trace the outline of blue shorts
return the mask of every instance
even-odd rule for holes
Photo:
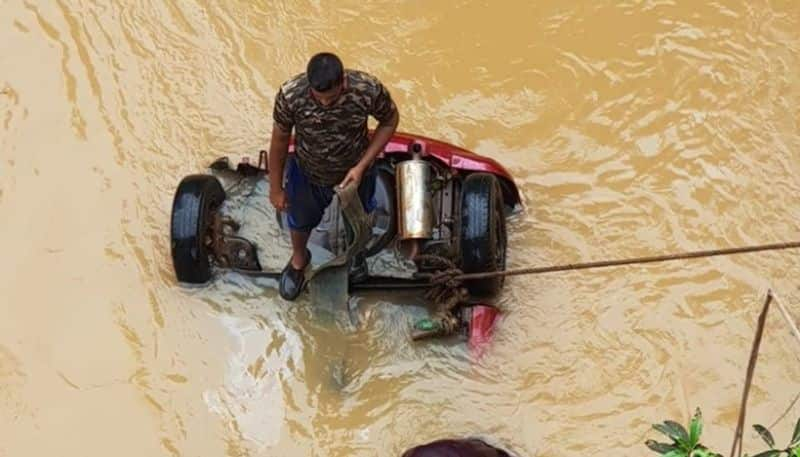
[[[287,158],[287,171],[285,191],[289,206],[287,213],[289,228],[295,231],[309,232],[320,223],[325,210],[330,204],[335,193],[333,187],[321,186],[311,183],[293,155]],[[363,206],[367,213],[371,212],[376,205],[374,197],[376,174],[375,167],[370,167],[363,175],[358,191]]]

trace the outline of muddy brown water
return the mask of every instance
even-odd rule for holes
[[[345,323],[316,310],[306,297],[291,305],[279,299],[272,282],[225,274],[204,288],[178,287],[170,264],[168,230],[172,194],[181,176],[198,171],[219,155],[246,156],[267,145],[273,96],[279,83],[301,70],[313,51],[335,49],[350,67],[368,70],[386,81],[401,110],[401,129],[449,141],[499,160],[515,175],[526,207],[510,221],[510,266],[543,265],[800,239],[800,3],[792,1],[716,2],[633,1],[566,2],[154,1],[0,0],[0,456],[392,456],[412,445],[449,436],[480,436],[525,455],[645,455],[650,423],[669,417],[684,419],[699,405],[706,415],[706,442],[728,451],[755,321],[766,289],[772,286],[795,316],[800,316],[798,252],[770,253],[510,279],[498,303],[506,310],[488,354],[476,363],[461,343],[413,344],[408,341],[410,319],[421,310],[397,305],[413,298],[377,293],[357,298],[359,323]],[[777,313],[770,314],[747,421],[773,423],[800,391],[800,348]],[[794,422],[786,418],[775,429],[782,442]],[[270,245],[275,259],[285,257],[286,240]],[[762,449],[748,430],[745,449]]]

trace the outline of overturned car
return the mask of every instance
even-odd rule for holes
[[[452,265],[467,274],[505,270],[507,245],[506,219],[520,204],[520,195],[511,175],[494,160],[446,143],[416,135],[396,133],[373,165],[377,171],[374,198],[374,210],[362,220],[349,214],[342,193],[327,210],[322,222],[312,232],[308,247],[316,251],[314,257],[329,260],[316,267],[308,282],[322,277],[322,270],[329,269],[338,271],[335,281],[349,293],[366,289],[427,288],[431,274]],[[179,282],[195,284],[209,282],[215,269],[229,269],[245,274],[278,278],[279,272],[262,270],[258,255],[259,249],[269,249],[237,234],[242,224],[221,210],[227,194],[214,172],[223,170],[260,179],[267,177],[266,154],[262,151],[255,166],[247,159],[233,168],[227,158],[218,159],[211,166],[212,173],[187,175],[180,183],[174,196],[171,219],[171,251],[174,269]],[[503,276],[467,280],[464,284],[468,297],[462,313],[464,325],[469,328],[475,304],[483,304],[499,293],[503,285]],[[406,261],[407,266],[401,274],[371,274],[364,260],[387,253]],[[280,227],[286,227],[286,216],[277,211],[276,217]],[[429,328],[426,333],[435,333],[441,329]]]

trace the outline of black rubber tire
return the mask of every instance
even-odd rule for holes
[[[206,283],[211,278],[211,265],[209,259],[209,253],[206,247],[205,238],[209,226],[211,213],[221,205],[225,198],[225,192],[217,178],[210,175],[188,175],[181,181],[176,191],[173,202],[171,220],[171,249],[173,264],[178,282],[197,284]]]
[[[507,239],[503,198],[499,181],[494,175],[487,173],[474,173],[467,176],[462,183],[461,192],[460,245],[462,271],[469,273],[500,271],[505,270]],[[465,281],[465,285],[473,298],[491,298],[500,292],[504,282],[504,276],[479,279]]]

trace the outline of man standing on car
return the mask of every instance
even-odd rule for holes
[[[307,66],[307,71],[287,81],[280,87],[275,100],[273,116],[274,121],[269,154],[270,200],[275,209],[287,212],[293,253],[281,275],[279,286],[280,295],[286,300],[294,300],[301,292],[305,278],[304,272],[310,261],[311,254],[306,247],[312,229],[318,225],[325,209],[331,202],[336,184],[343,187],[351,183],[358,186],[358,192],[366,212],[372,211],[375,182],[375,172],[371,164],[391,138],[399,122],[399,113],[388,91],[376,77],[363,72],[344,68],[340,59],[332,53],[319,53],[312,57]],[[367,119],[371,114],[379,123],[372,136],[368,136]],[[288,147],[293,127],[295,131],[295,154],[288,157]],[[282,187],[285,170],[287,175],[286,188]]]

